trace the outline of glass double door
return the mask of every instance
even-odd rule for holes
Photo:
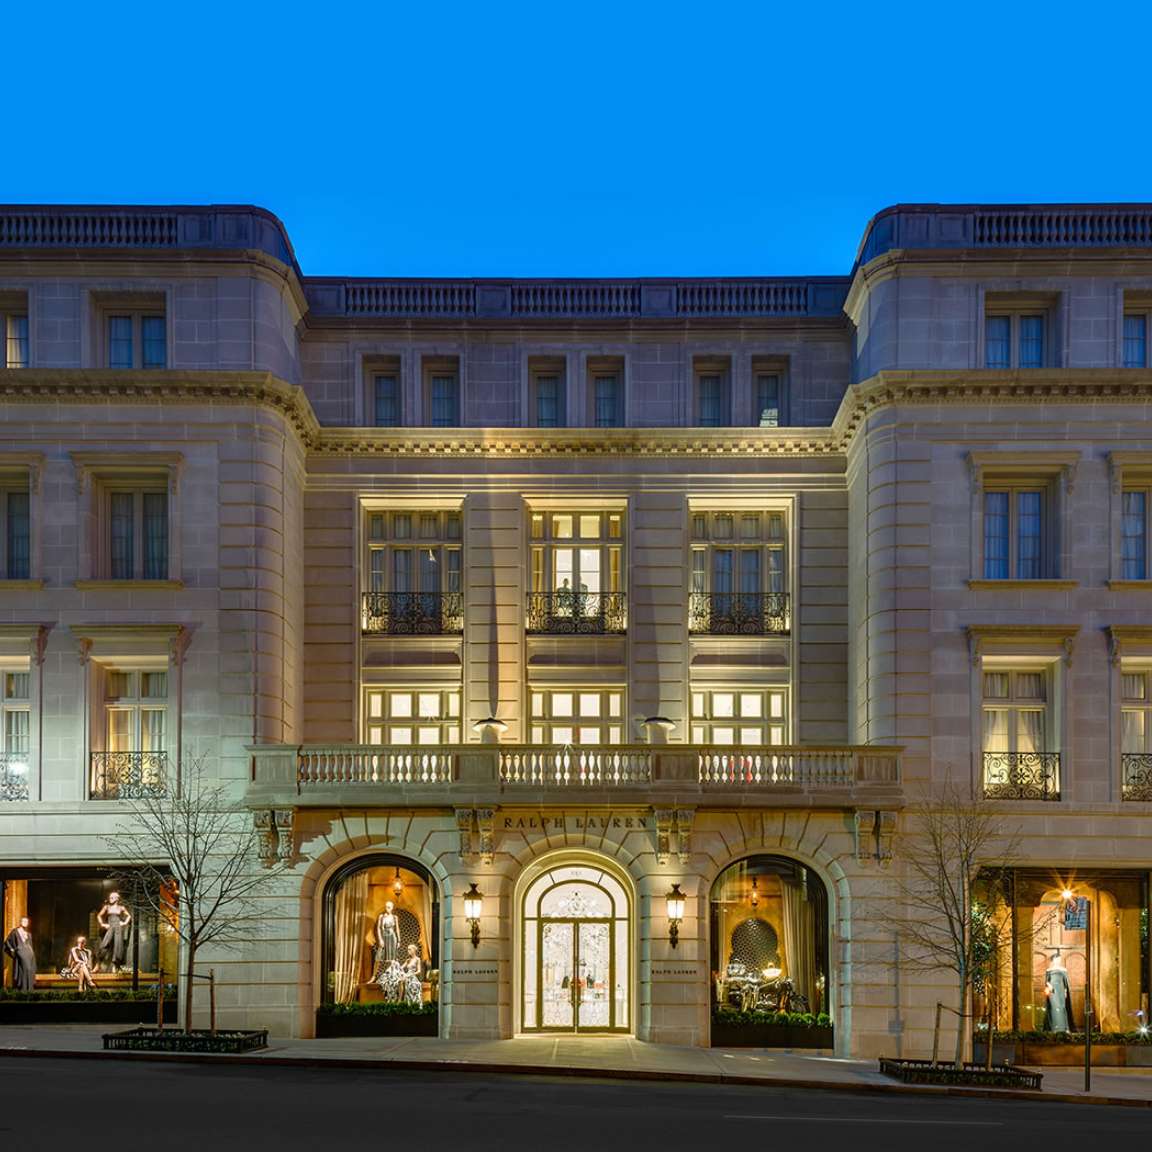
[[[572,1032],[609,1030],[615,1027],[613,993],[616,983],[611,936],[611,922],[607,919],[549,919],[539,921],[539,987],[541,991],[539,1029]]]

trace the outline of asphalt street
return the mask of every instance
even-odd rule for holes
[[[396,1071],[163,1065],[86,1059],[58,1060],[0,1057],[0,1143],[23,1152],[56,1152],[76,1146],[172,1152],[357,1149],[414,1152],[513,1150],[698,1150],[736,1152],[746,1148],[821,1147],[850,1140],[852,1148],[949,1150],[1042,1148],[1046,1152],[1084,1148],[1085,1139],[1146,1140],[1152,1123],[1150,1109],[930,1097],[856,1095],[807,1090]]]

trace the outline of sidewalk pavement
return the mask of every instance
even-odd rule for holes
[[[1044,1068],[1043,1093],[976,1088],[946,1088],[901,1085],[879,1073],[877,1061],[842,1059],[814,1053],[785,1050],[680,1047],[645,1043],[629,1037],[528,1037],[491,1041],[450,1041],[431,1038],[350,1038],[326,1040],[272,1039],[267,1049],[242,1056],[102,1053],[102,1034],[123,1030],[120,1026],[64,1025],[22,1026],[0,1026],[0,1056],[79,1057],[309,1066],[351,1066],[495,1073],[582,1076],[757,1085],[859,1092],[942,1094],[1152,1107],[1152,1069],[1093,1069],[1093,1093],[1083,1093],[1083,1068]]]

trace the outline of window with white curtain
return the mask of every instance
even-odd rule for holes
[[[1000,305],[990,305],[985,316],[984,336],[985,340],[985,367],[991,369],[1031,369],[1045,367],[1051,363],[1048,312],[1039,309],[1009,310]]]
[[[167,670],[135,669],[125,667],[104,669],[104,723],[105,751],[113,753],[124,752],[160,753],[166,751],[168,696],[168,674]]]
[[[167,349],[166,320],[163,312],[145,311],[112,311],[105,314],[104,367],[116,369],[162,369],[167,367]]]
[[[986,669],[982,676],[982,750],[986,753],[1030,754],[1050,752],[1049,673],[1047,669]]]
[[[169,580],[169,514],[167,481],[165,477],[156,479],[155,486],[131,486],[110,481],[103,486],[103,533],[104,577],[115,580]]]
[[[1128,755],[1141,755],[1152,753],[1152,670],[1126,662],[1122,664],[1120,677],[1121,695],[1121,752]]]
[[[1048,487],[1026,483],[1000,483],[993,479],[988,481],[983,494],[983,578],[987,580],[1011,579],[1024,580],[1038,580],[1055,577],[1055,553],[1052,544],[1048,512],[1050,497]]]
[[[730,361],[726,358],[699,358],[694,363],[694,412],[696,425],[703,427],[726,427],[732,425],[731,390],[731,374]]]
[[[1134,312],[1125,311],[1123,318],[1122,341],[1122,368],[1148,368],[1148,333],[1149,313],[1144,311]]]
[[[1120,544],[1121,580],[1147,580],[1149,575],[1148,568],[1149,524],[1148,516],[1149,502],[1152,489],[1141,487],[1125,487],[1121,494],[1121,539]]]
[[[582,745],[621,744],[624,736],[623,686],[603,687],[597,684],[559,688],[534,688],[530,690],[531,742],[535,744]]]
[[[5,367],[9,369],[30,367],[29,317],[25,312],[15,311],[6,311],[0,306],[0,324],[3,328],[5,337]]]
[[[0,579],[25,580],[30,578],[31,568],[31,510],[29,486],[26,478],[6,477],[0,475]]]
[[[757,746],[783,745],[789,741],[788,690],[782,687],[768,689],[737,685],[723,688],[699,687],[694,685],[691,692],[691,743],[698,744]]]
[[[27,756],[30,749],[30,716],[31,678],[29,669],[0,669],[0,752],[9,758]]]

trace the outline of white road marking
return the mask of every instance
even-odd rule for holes
[[[750,1115],[730,1114],[723,1116],[724,1120],[746,1120],[783,1122],[792,1121],[806,1121],[813,1122],[865,1124],[869,1123],[884,1124],[951,1126],[973,1126],[992,1127],[1003,1126],[1003,1122],[995,1122],[960,1120],[927,1120],[876,1118],[861,1118],[818,1116],[782,1115]]]

